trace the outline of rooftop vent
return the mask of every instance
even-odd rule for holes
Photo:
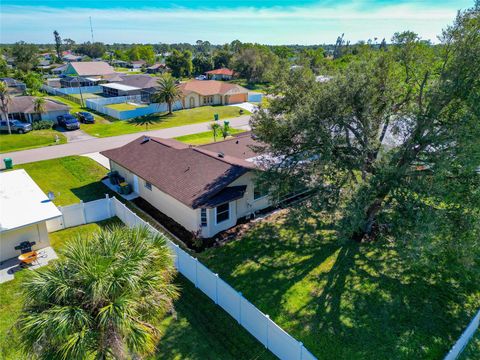
[[[223,152],[219,152],[218,155],[219,158],[224,158],[225,154]]]
[[[143,144],[149,141],[150,139],[150,137],[146,136],[145,135],[141,143],[142,144]]]
[[[235,140],[237,141],[234,143],[239,144],[239,140]]]

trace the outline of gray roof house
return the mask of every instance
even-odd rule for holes
[[[34,103],[35,97],[31,96],[18,96],[16,97],[12,97],[11,101],[8,105],[8,115],[9,119],[14,119],[26,122],[30,122],[45,120],[56,122],[57,116],[69,113],[70,107],[62,103],[49,99],[45,99],[45,112],[40,114],[40,113],[35,112],[35,108]]]
[[[188,231],[197,233],[204,238],[208,238],[235,225],[240,218],[252,216],[256,212],[270,206],[269,198],[256,189],[254,183],[254,173],[257,168],[254,161],[257,156],[251,147],[258,144],[249,133],[244,133],[227,140],[200,146],[191,146],[171,139],[149,138],[141,137],[119,148],[101,152],[110,160],[111,171],[115,170],[131,184],[135,193]]]

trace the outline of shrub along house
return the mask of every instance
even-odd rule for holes
[[[253,180],[256,169],[254,162],[256,155],[250,146],[257,144],[250,133],[245,133],[228,140],[195,147],[169,139],[149,138],[141,137],[119,148],[102,152],[110,161],[111,171],[117,171],[132,187],[134,192],[153,206],[189,231],[198,232],[201,237],[208,238],[235,225],[239,218],[251,216],[270,205],[269,199],[256,189]]]
[[[40,113],[36,112],[34,103],[35,97],[31,96],[18,96],[16,97],[12,97],[10,102],[8,104],[8,118],[13,120],[14,119],[31,123],[36,121],[45,120],[56,122],[59,115],[64,115],[69,113],[70,107],[62,103],[49,99],[45,99],[44,108],[44,112]]]
[[[179,85],[183,93],[183,108],[192,108],[207,105],[222,105],[235,104],[245,102],[248,100],[248,90],[242,86],[213,80],[193,80],[182,83]]]

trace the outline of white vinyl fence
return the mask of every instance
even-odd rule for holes
[[[281,328],[265,314],[258,309],[238,292],[195,258],[190,255],[170,240],[166,239],[168,246],[175,255],[175,265],[176,269],[212,300],[221,307],[261,343],[280,359],[285,360],[312,360],[316,359],[304,346]],[[61,218],[48,221],[47,226],[49,232],[75,226],[107,219],[117,215],[128,227],[144,226],[154,233],[160,233],[155,228],[143,220],[118,200],[107,196],[106,198],[85,203],[81,203],[59,208],[62,214]]]
[[[480,310],[479,310],[459,339],[451,349],[447,355],[444,360],[454,360],[458,358],[458,357],[465,348],[473,336],[480,325]]]
[[[107,98],[91,98],[86,100],[86,106],[91,109],[121,120],[126,120],[138,117],[167,111],[168,107],[166,103],[152,103],[148,105],[131,110],[118,110],[108,107],[108,105],[130,102],[135,103],[142,103],[141,95],[131,95],[129,96],[122,96]],[[178,110],[182,109],[182,103],[178,101],[172,105],[173,110]]]

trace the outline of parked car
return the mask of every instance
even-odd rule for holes
[[[207,76],[203,75],[200,75],[194,78],[197,80],[207,80]]]
[[[84,123],[88,123],[93,124],[95,121],[94,117],[91,113],[87,112],[77,112],[76,115],[80,122]]]
[[[25,123],[18,120],[9,120],[10,126],[11,131],[14,132],[21,134],[26,133],[33,130],[31,123]],[[0,131],[8,131],[8,128],[7,121],[1,121],[0,124]]]
[[[58,125],[63,127],[68,130],[75,130],[80,128],[80,123],[77,118],[70,114],[64,114],[66,115],[61,115],[57,117],[57,119]]]

